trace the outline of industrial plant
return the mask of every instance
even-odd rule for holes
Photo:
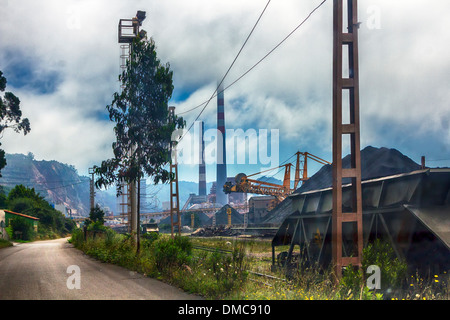
[[[389,242],[398,258],[406,259],[411,270],[432,270],[437,273],[450,268],[450,168],[428,168],[424,156],[420,165],[393,149],[369,147],[361,150],[360,137],[359,67],[357,1],[349,1],[345,8],[342,1],[334,1],[333,62],[333,140],[332,151],[333,159],[325,160],[304,150],[291,150],[295,161],[273,168],[285,172],[281,183],[270,182],[263,178],[254,179],[267,171],[240,173],[234,177],[227,176],[226,123],[226,103],[223,79],[219,81],[214,95],[217,99],[217,119],[216,176],[208,193],[205,160],[204,122],[200,121],[198,164],[198,193],[191,193],[186,203],[180,203],[178,178],[183,166],[177,163],[177,141],[173,141],[171,147],[172,159],[170,170],[174,178],[170,182],[170,201],[167,210],[160,212],[140,212],[140,219],[157,221],[161,229],[173,235],[185,233],[194,236],[239,236],[262,237],[272,239],[272,268],[283,268],[297,263],[300,259],[312,265],[334,266],[338,277],[344,267],[351,265],[361,266],[362,250],[371,241],[381,238]],[[310,177],[307,164],[312,161],[324,166],[315,174]],[[343,157],[343,137],[350,140],[350,153]],[[122,48],[126,49],[130,38],[119,32],[119,42],[126,43]],[[133,220],[131,212],[124,206],[121,215]],[[348,112],[350,118],[343,121],[343,112]],[[347,102],[343,104],[343,95],[350,97]],[[130,37],[139,33],[138,25]],[[170,113],[176,114],[175,107],[170,106]],[[289,250],[280,252],[279,248],[287,246]]]

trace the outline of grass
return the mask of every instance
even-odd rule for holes
[[[205,238],[183,237],[174,241],[167,235],[162,235],[155,239],[142,239],[140,251],[137,255],[131,237],[108,231],[102,236],[84,241],[82,233],[75,231],[70,242],[86,253],[102,261],[117,264],[151,277],[159,279],[181,288],[187,292],[203,296],[207,299],[255,300],[332,300],[389,299],[426,300],[449,299],[449,274],[433,275],[425,279],[416,274],[405,277],[394,289],[381,292],[371,291],[366,287],[363,273],[349,273],[344,281],[337,283],[333,271],[314,268],[300,268],[287,280],[282,272],[271,272],[271,241],[233,238]],[[194,249],[193,246],[201,246],[231,250],[232,254]],[[403,270],[402,265],[389,262],[389,270],[398,269],[386,276],[399,278],[397,270]],[[265,277],[257,274],[265,274],[271,277]]]
[[[12,246],[13,244],[9,241],[2,239],[0,239],[0,249],[3,248]]]

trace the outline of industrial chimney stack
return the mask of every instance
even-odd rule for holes
[[[204,156],[205,154],[204,133],[204,122],[200,120],[199,145],[199,191],[198,195],[201,196],[206,196],[206,177],[205,160]]]
[[[226,159],[226,144],[225,127],[224,104],[224,98],[223,87],[221,84],[218,89],[217,100],[217,147],[216,151],[217,157],[217,166],[216,173],[217,177],[216,182],[216,203],[223,205],[228,204],[228,196],[223,192],[223,187],[226,182],[227,178]]]

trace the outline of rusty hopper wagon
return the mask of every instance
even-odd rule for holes
[[[406,259],[409,267],[412,271],[434,272],[439,273],[450,269],[450,169],[425,169],[408,173],[364,181],[362,185],[363,215],[363,232],[364,246],[376,238],[382,238],[390,243],[398,257]],[[287,202],[281,214],[285,217],[272,242],[272,268],[294,266],[299,257],[308,264],[318,264],[324,267],[329,266],[332,261],[331,235],[332,229],[332,189],[328,188],[319,190],[290,195],[285,201]],[[352,225],[343,230],[343,252],[350,257],[354,251],[352,247]],[[343,186],[343,206],[350,206],[350,186]],[[288,246],[288,251],[276,252],[279,246]]]

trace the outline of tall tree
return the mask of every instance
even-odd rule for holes
[[[173,92],[172,72],[169,64],[163,65],[157,57],[155,44],[153,39],[149,39],[137,37],[133,42],[130,58],[124,71],[119,77],[123,89],[121,93],[114,93],[112,103],[106,107],[109,113],[110,119],[116,123],[114,130],[117,140],[112,144],[114,158],[103,161],[101,166],[95,166],[95,171],[97,176],[96,187],[106,187],[115,183],[120,193],[120,183],[127,183],[136,182],[146,174],[156,183],[161,182],[166,183],[170,178],[170,172],[165,169],[170,160],[169,147],[173,130],[185,127],[184,119],[174,116],[171,120],[168,108],[168,104]]]
[[[5,129],[9,128],[13,129],[17,133],[23,132],[25,135],[29,133],[31,129],[29,120],[26,118],[22,119],[22,113],[20,109],[20,99],[10,92],[5,92],[3,97],[0,95],[0,138],[2,137]],[[1,176],[1,171],[6,165],[5,151],[0,148],[0,178]],[[7,81],[3,74],[0,70],[0,92],[4,92],[6,88]]]

